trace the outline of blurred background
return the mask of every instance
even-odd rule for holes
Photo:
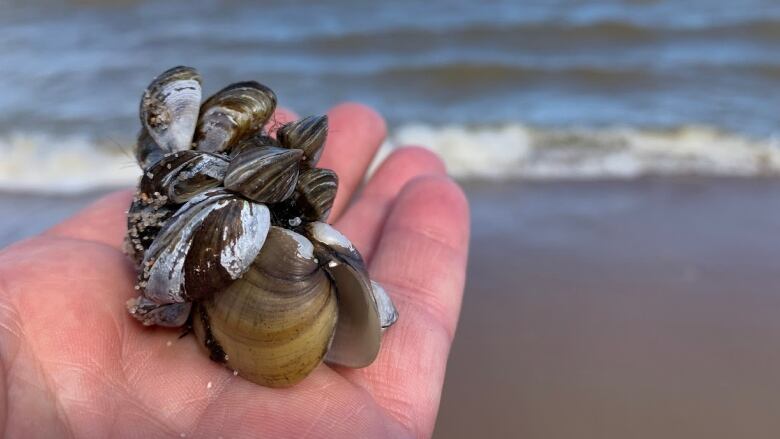
[[[131,154],[141,91],[155,75],[176,64],[192,65],[202,73],[206,95],[231,82],[255,78],[276,90],[281,104],[304,115],[322,113],[339,101],[356,100],[374,106],[387,118],[390,130],[382,155],[402,144],[419,144],[437,151],[466,190],[474,213],[468,285],[458,335],[451,356],[435,437],[605,438],[776,437],[780,432],[780,302],[777,289],[780,260],[780,6],[776,0],[579,0],[399,1],[375,3],[352,1],[80,1],[0,0],[0,247],[40,231],[111,189],[133,185],[139,173]]]

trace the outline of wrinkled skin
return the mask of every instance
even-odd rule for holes
[[[265,389],[236,376],[204,355],[191,335],[180,339],[178,330],[143,327],[126,313],[125,301],[136,294],[130,261],[120,250],[125,229],[125,212],[132,196],[129,190],[112,194],[39,236],[8,247],[0,253],[0,430],[7,437],[228,437],[332,437],[336,438],[429,437],[432,433],[440,397],[446,362],[460,309],[468,243],[468,207],[462,192],[446,175],[440,159],[419,148],[403,148],[389,157],[357,196],[356,189],[385,133],[384,121],[372,111],[357,104],[343,104],[330,111],[331,130],[321,164],[338,172],[341,183],[331,219],[352,240],[369,262],[371,276],[385,286],[398,307],[401,318],[384,336],[381,353],[373,365],[357,371],[321,365],[299,385],[288,389]],[[275,120],[289,120],[294,116],[280,111]]]

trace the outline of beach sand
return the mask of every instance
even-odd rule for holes
[[[692,180],[618,182],[519,184],[500,186],[482,185],[467,188],[473,211],[473,233],[468,282],[459,329],[451,356],[435,438],[443,438],[705,438],[776,438],[780,432],[780,217],[780,180]]]
[[[442,438],[690,438],[776,437],[780,425],[780,294],[777,290],[780,269],[780,180],[700,179],[653,179],[621,182],[486,183],[466,185],[473,212],[473,231],[468,282],[461,321],[451,356],[435,438]],[[92,200],[97,193],[74,198],[0,195],[0,245],[41,230]]]

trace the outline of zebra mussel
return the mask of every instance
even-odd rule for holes
[[[301,381],[321,362],[356,368],[371,364],[379,351],[381,332],[399,317],[386,291],[369,278],[363,259],[349,240],[326,222],[337,191],[338,179],[333,171],[316,167],[327,136],[327,116],[312,116],[280,126],[273,134],[264,130],[277,105],[274,91],[256,82],[242,82],[226,87],[201,103],[201,78],[193,68],[179,66],[157,76],[143,93],[140,110],[141,127],[135,158],[144,171],[128,213],[127,252],[137,266],[139,296],[128,301],[128,312],[143,324],[171,327],[189,325],[212,360],[225,364],[250,381],[266,386],[285,387]]]

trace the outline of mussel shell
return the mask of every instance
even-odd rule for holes
[[[191,311],[192,303],[188,302],[165,304],[159,304],[150,300],[144,296],[140,296],[129,300],[126,304],[129,313],[134,317],[140,321],[146,326],[150,326],[179,327],[185,324]]]
[[[338,185],[338,178],[335,172],[328,169],[320,168],[312,168],[301,171],[297,182],[295,196],[295,203],[306,221],[326,221],[330,213],[337,193]]]
[[[332,280],[339,302],[339,313],[338,322],[333,341],[325,360],[329,363],[354,368],[366,367],[371,364],[378,354],[381,340],[382,325],[371,282],[361,256],[348,239],[330,225],[320,222],[313,222],[306,225],[307,235],[315,245],[315,253],[322,267]]]
[[[190,149],[198,117],[201,98],[201,79],[198,73],[190,67],[179,66],[168,70],[157,77],[149,84],[142,97],[140,107],[140,116],[142,125],[163,153],[185,150]],[[137,154],[143,159],[143,163],[148,163],[146,157],[153,156],[152,146],[149,142],[139,143],[139,150],[143,149],[142,153]]]
[[[246,379],[265,386],[284,387],[297,383],[309,374],[322,360],[332,339],[337,319],[337,300],[328,278],[315,262],[312,244],[303,236],[284,228],[272,227],[267,236],[266,243],[248,272],[240,279],[232,283],[226,290],[199,304],[193,317],[193,328],[202,345],[206,347],[214,360],[224,362]]]
[[[144,171],[138,186],[137,192],[128,212],[128,231],[126,241],[126,250],[139,267],[144,257],[144,253],[150,246],[164,224],[177,210],[176,204],[184,203],[198,193],[217,186],[222,182],[228,163],[225,159],[215,155],[189,150],[170,153],[160,157]]]
[[[207,254],[192,256],[192,267],[188,267],[188,271],[202,270],[210,276],[197,276],[198,285],[191,285],[195,295],[202,290],[213,291],[224,286],[224,274],[233,279],[238,278],[248,268],[262,246],[270,224],[270,214],[265,206],[252,203],[223,190],[215,189],[197,195],[184,205],[177,212],[163,227],[145,254],[139,283],[144,289],[145,297],[160,304],[182,302],[191,300],[187,293],[185,263],[189,252],[193,250]],[[208,220],[210,226],[220,225],[222,229],[216,230],[201,227]]]
[[[310,167],[314,167],[320,158],[326,140],[328,127],[328,121],[327,116],[311,116],[285,124],[277,130],[277,138],[282,146],[289,148],[295,148],[304,151],[303,163]]]
[[[273,91],[265,86],[253,81],[233,84],[219,91],[203,103],[200,110],[200,116],[195,133],[195,141],[196,149],[208,152],[219,152],[228,150],[244,137],[259,132],[272,115],[276,107],[276,97]]]
[[[380,318],[380,323],[383,330],[393,325],[397,320],[399,316],[397,309],[386,291],[378,282],[371,280],[372,290],[372,294],[377,306]]]
[[[142,169],[146,169],[154,163],[161,159],[166,153],[151,136],[145,127],[141,129],[138,135],[134,151],[137,162]]]
[[[301,151],[275,147],[247,148],[232,159],[224,180],[225,188],[239,193],[252,200],[261,203],[275,203],[280,202],[290,197],[295,189],[299,171],[299,162],[302,155]]]
[[[315,244],[315,248],[332,253],[342,259],[346,258],[352,260],[354,264],[364,265],[362,257],[349,239],[331,225],[324,222],[314,221],[307,224],[305,228],[306,236]]]
[[[249,149],[271,147],[281,147],[277,140],[261,132],[261,133],[241,140],[234,146],[230,150],[230,154],[231,159],[243,152]]]
[[[137,190],[128,212],[127,221],[127,233],[125,241],[125,251],[133,260],[136,266],[140,268],[145,253],[167,220],[174,215],[176,208],[168,204],[165,198]]]
[[[184,280],[186,297],[191,300],[202,300],[222,290],[244,274],[252,263],[264,244],[265,237],[270,225],[268,209],[264,206],[234,197],[207,215],[193,233],[192,243],[187,254],[184,264]]]
[[[170,203],[179,204],[184,203],[200,192],[221,185],[229,164],[227,158],[223,156],[191,150],[186,150],[166,155],[146,169],[139,184],[139,189],[143,192],[149,194],[158,193],[167,197]]]

